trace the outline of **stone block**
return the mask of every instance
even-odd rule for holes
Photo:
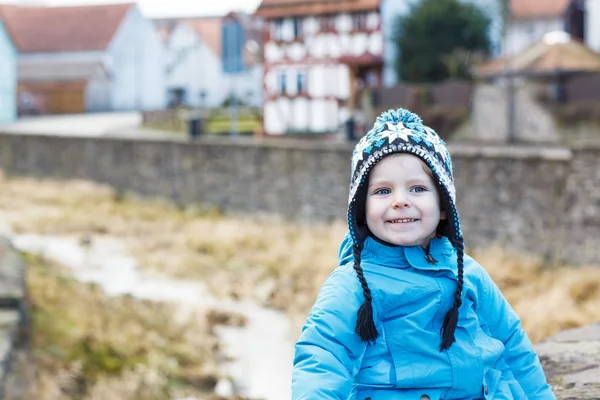
[[[580,328],[564,331],[537,344],[536,349],[548,380],[552,387],[558,399],[596,400],[600,399],[600,323]]]

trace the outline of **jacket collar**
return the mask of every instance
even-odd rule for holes
[[[452,271],[454,275],[457,275],[457,258],[456,251],[450,242],[446,237],[434,238],[430,240],[429,254],[435,259],[436,263],[432,263],[427,260],[425,250],[420,246],[395,246],[381,243],[369,236],[365,241],[361,257],[361,261],[390,267],[405,268],[411,267],[422,270],[427,270],[436,271],[447,270]]]

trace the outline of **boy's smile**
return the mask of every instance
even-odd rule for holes
[[[441,211],[440,201],[437,188],[425,164],[416,156],[409,154],[394,154],[379,161],[372,170],[369,176],[369,185],[367,189],[366,215],[367,225],[372,233],[380,239],[393,244],[406,246],[427,245],[430,238],[435,237],[437,227],[441,219],[446,219],[445,212]]]

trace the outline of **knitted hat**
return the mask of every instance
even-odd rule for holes
[[[404,109],[386,111],[378,117],[372,129],[359,141],[354,150],[352,158],[352,170],[349,199],[348,214],[349,232],[353,242],[354,258],[354,268],[361,283],[365,299],[358,312],[356,331],[364,342],[373,343],[379,335],[376,329],[372,316],[371,293],[360,265],[360,255],[365,239],[369,234],[365,213],[369,173],[379,160],[388,155],[396,153],[408,153],[417,156],[430,168],[439,192],[441,205],[449,219],[439,222],[437,234],[446,236],[457,250],[458,268],[458,279],[453,306],[446,314],[441,330],[441,351],[449,348],[454,341],[454,333],[458,319],[458,310],[462,303],[461,296],[463,281],[463,266],[464,244],[460,226],[458,213],[455,204],[455,189],[450,155],[443,140],[416,115]]]

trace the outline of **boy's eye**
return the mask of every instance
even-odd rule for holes
[[[427,191],[427,188],[423,186],[415,186],[417,187],[413,187],[412,190],[414,192],[419,193]]]
[[[374,194],[385,195],[390,194],[391,192],[389,189],[385,188],[380,188],[375,191]]]

